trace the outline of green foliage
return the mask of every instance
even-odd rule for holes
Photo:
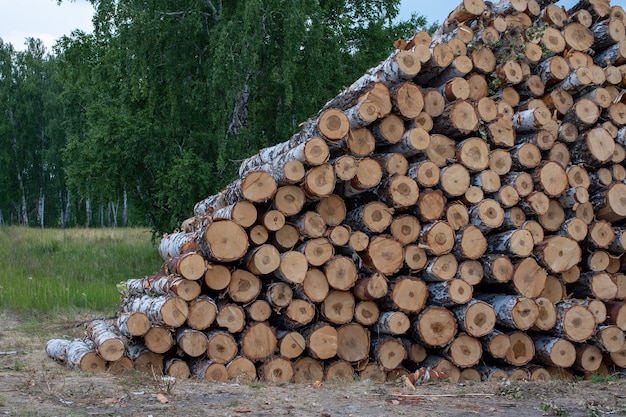
[[[394,39],[410,37],[416,29],[427,28],[425,18],[415,15],[408,21],[397,21],[399,0],[212,0],[127,0],[94,0],[94,33],[90,35],[77,31],[59,40],[51,57],[34,40],[27,54],[16,54],[10,47],[0,48],[0,75],[7,74],[24,88],[17,89],[0,78],[0,101],[29,123],[28,128],[0,120],[0,141],[17,138],[0,146],[0,180],[12,190],[6,197],[0,193],[0,208],[14,219],[33,212],[34,201],[48,201],[48,218],[41,224],[65,226],[70,212],[75,225],[90,222],[87,203],[99,212],[101,225],[105,212],[127,195],[135,214],[133,224],[149,224],[154,232],[169,232],[191,215],[194,204],[236,179],[238,162],[266,146],[285,141],[299,130],[300,123],[314,116],[322,106],[392,51]],[[28,108],[34,117],[25,116]],[[33,218],[22,222],[34,224]],[[29,71],[16,71],[21,66]]]
[[[590,375],[589,380],[592,383],[614,383],[623,381],[617,376],[613,375],[604,375],[597,373],[593,373],[595,374]]]
[[[119,305],[119,297],[115,285],[118,281],[145,276],[159,269],[162,261],[150,240],[150,233],[145,229],[73,229],[69,230],[53,229],[38,230],[19,227],[0,227],[0,252],[4,254],[0,259],[0,306],[19,312],[47,312],[75,307],[109,312],[112,306]]]

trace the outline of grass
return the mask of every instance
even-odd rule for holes
[[[156,245],[151,242],[151,232],[145,229],[44,229],[17,227],[1,227],[0,233],[0,308],[19,313],[51,313],[76,309],[84,309],[111,313],[117,310],[120,301],[116,286],[118,282],[151,274],[159,270],[162,264]]]

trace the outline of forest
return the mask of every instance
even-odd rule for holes
[[[240,161],[264,147],[285,141],[330,98],[392,52],[394,39],[410,37],[416,30],[436,28],[416,13],[408,20],[398,20],[399,0],[152,0],[92,0],[94,33],[75,31],[57,40],[52,51],[47,51],[40,39],[28,38],[24,52],[0,40],[0,225],[20,225],[34,227],[106,227],[149,226],[155,234],[170,231],[191,215],[195,203],[232,182]]]

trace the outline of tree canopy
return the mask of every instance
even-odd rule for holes
[[[191,214],[194,203],[214,193],[235,178],[238,162],[263,147],[286,140],[330,99],[390,53],[396,38],[407,37],[427,24],[423,17],[414,16],[410,21],[396,21],[400,0],[152,0],[94,0],[94,34],[76,31],[58,41],[52,54],[45,54],[41,42],[32,39],[26,52],[16,52],[11,45],[0,43],[0,102],[3,107],[0,123],[0,181],[7,192],[0,194],[0,221],[51,226],[90,223],[91,209],[98,207],[101,225],[117,214],[119,203],[129,200],[131,224],[148,224],[157,232],[170,231]]]

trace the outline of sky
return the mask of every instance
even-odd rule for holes
[[[18,50],[24,50],[25,37],[32,37],[41,39],[50,51],[57,39],[64,35],[69,35],[74,29],[80,29],[88,33],[92,31],[91,19],[93,14],[93,8],[87,0],[64,0],[61,5],[57,5],[57,0],[0,0],[0,38],[6,43],[10,43]],[[414,12],[425,16],[429,22],[437,21],[441,23],[454,8],[459,4],[461,0],[402,0],[400,8],[400,18],[408,18]],[[568,7],[574,4],[576,0],[560,0],[558,4],[563,4]],[[612,0],[613,5],[621,2],[619,0]]]

